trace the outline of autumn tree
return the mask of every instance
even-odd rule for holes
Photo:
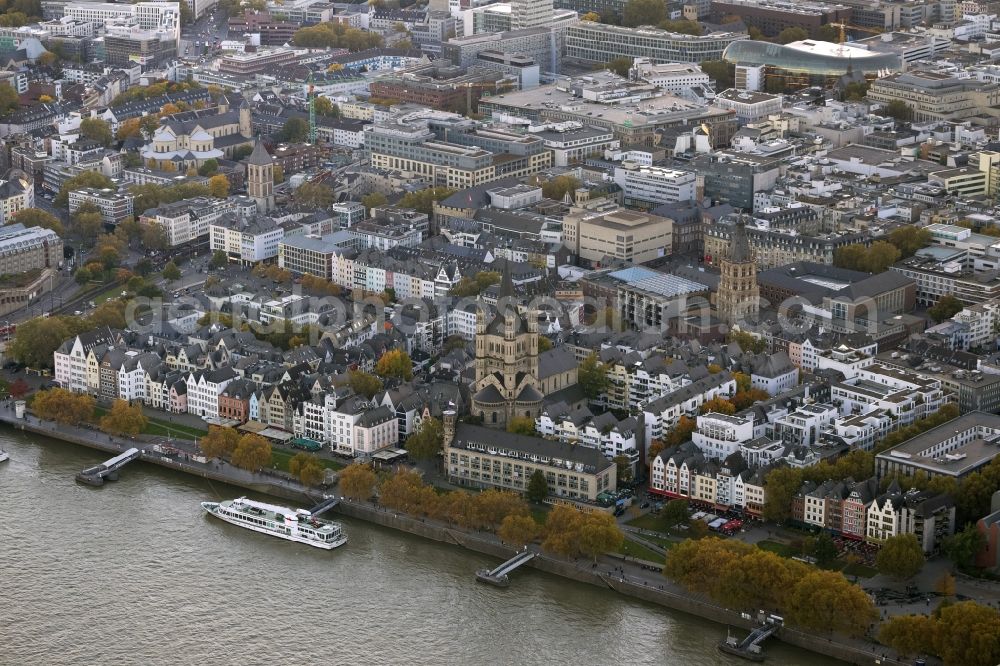
[[[232,464],[242,469],[251,470],[258,470],[270,466],[272,458],[271,444],[263,437],[254,433],[247,433],[241,437],[232,454]]]
[[[298,477],[302,484],[306,486],[314,486],[320,483],[325,477],[325,469],[318,457],[312,454],[304,452],[300,452],[290,459],[288,465],[289,472],[294,476]]]
[[[232,455],[240,441],[240,437],[239,432],[232,428],[209,425],[207,434],[201,437],[199,441],[199,448],[206,457],[211,458],[223,458]]]
[[[396,349],[385,352],[376,363],[375,371],[378,376],[385,378],[396,378],[408,381],[412,379],[413,375],[413,371],[412,362],[408,354],[404,350]]]
[[[789,596],[786,612],[792,623],[813,631],[832,631],[853,636],[862,636],[879,615],[866,592],[861,588],[848,582],[841,573],[822,570],[811,570],[796,581]]]
[[[624,536],[613,515],[602,511],[585,511],[579,527],[578,548],[582,555],[592,558],[596,562],[598,556],[620,549],[624,541]]]
[[[682,415],[674,426],[666,434],[664,440],[664,444],[669,447],[674,447],[690,439],[692,434],[697,429],[697,424],[696,420],[685,415]]]
[[[116,399],[110,409],[99,421],[99,426],[102,431],[112,435],[133,437],[141,433],[149,422],[143,413],[141,405],[130,405],[127,400]]]
[[[882,625],[879,631],[878,639],[881,643],[890,647],[904,657],[910,657],[922,654],[927,654],[933,651],[934,621],[929,617],[922,615],[903,615],[892,617]]]
[[[53,421],[65,425],[77,425],[92,420],[95,406],[94,398],[89,395],[75,393],[60,387],[36,393],[32,402],[31,408],[41,419]]]
[[[763,518],[769,522],[782,523],[790,517],[792,499],[802,484],[802,477],[798,470],[790,467],[777,467],[770,470],[765,478],[765,502],[762,513]]]
[[[502,521],[497,531],[497,535],[503,542],[517,547],[521,547],[533,541],[537,536],[539,531],[539,527],[535,520],[529,515],[507,515]]]
[[[406,439],[405,447],[411,457],[420,460],[429,460],[438,455],[442,449],[443,441],[443,428],[441,421],[432,417],[428,417],[421,422],[418,430]]]
[[[17,93],[9,83],[0,83],[0,118],[6,117],[19,108],[19,98]]]
[[[352,390],[357,394],[370,399],[377,393],[383,390],[383,385],[381,380],[373,375],[360,370],[349,370],[349,384]]]
[[[211,177],[208,182],[211,194],[213,197],[222,199],[228,197],[230,188],[230,184],[228,178],[224,175],[220,174]]]
[[[730,401],[720,396],[716,396],[702,404],[700,410],[701,414],[713,413],[718,413],[726,415],[733,415],[736,411],[735,405]]]
[[[507,431],[511,433],[526,435],[535,435],[535,421],[530,417],[514,417],[507,423]]]
[[[532,473],[528,480],[528,484],[526,490],[526,496],[529,501],[536,503],[541,503],[547,496],[549,492],[549,487],[544,473],[540,470],[536,469]]]
[[[334,197],[333,191],[329,185],[322,183],[316,183],[306,182],[299,186],[294,192],[294,201],[305,208],[327,208],[333,203]]]
[[[899,249],[902,258],[907,258],[912,256],[919,250],[931,244],[931,236],[929,231],[925,228],[918,227],[911,225],[906,225],[898,228],[889,234],[889,241]]]
[[[567,504],[556,504],[547,516],[545,524],[545,536],[542,546],[545,550],[563,557],[575,557],[579,555],[579,536],[583,515],[581,511]]]
[[[901,534],[889,538],[883,544],[876,557],[875,564],[880,573],[893,576],[899,579],[908,579],[920,572],[925,562],[923,551],[915,535],[911,534]]]
[[[596,352],[589,355],[584,361],[580,363],[578,373],[578,383],[585,396],[592,400],[597,398],[607,390],[609,383],[607,372],[607,367],[599,361]]]
[[[1000,612],[993,608],[971,601],[965,601],[940,608],[936,618],[935,629],[931,634],[934,638],[934,653],[941,657],[946,666],[993,666],[1000,663]]]
[[[586,21],[595,22],[599,23],[601,18],[599,14],[595,12],[587,12],[580,17],[580,21]]]
[[[22,224],[26,227],[39,227],[53,230],[61,237],[64,233],[63,225],[60,219],[44,210],[36,208],[28,208],[15,213],[13,217],[14,222]]]
[[[935,582],[934,590],[941,596],[946,598],[954,596],[956,591],[956,584],[954,576],[946,570]]]
[[[366,500],[372,496],[376,482],[376,476],[370,465],[360,464],[354,464],[341,471],[339,485],[341,493],[348,498],[359,500]]]
[[[29,392],[30,388],[23,378],[19,377],[11,383],[8,389],[10,396],[16,399],[22,399]]]

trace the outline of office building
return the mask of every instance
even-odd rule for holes
[[[615,168],[614,181],[622,190],[624,205],[645,209],[650,209],[662,204],[694,200],[696,191],[696,173],[655,166],[643,166],[633,163],[628,163],[623,166]]]
[[[564,244],[581,259],[597,264],[606,258],[616,259],[629,263],[639,264],[668,255],[672,252],[672,220],[660,216],[623,209],[608,211],[573,208],[563,219]]]
[[[745,33],[729,32],[720,32],[697,36],[675,33],[653,27],[631,28],[588,21],[580,21],[568,29],[566,36],[566,57],[592,63],[606,63],[619,57],[646,58],[657,63],[698,63],[708,60],[719,60],[727,46],[734,42],[747,38]]]
[[[1000,416],[983,412],[970,412],[916,436],[876,456],[876,473],[880,478],[894,473],[903,476],[912,476],[921,471],[930,476],[947,476],[957,479],[961,479],[989,464],[1000,452]]]

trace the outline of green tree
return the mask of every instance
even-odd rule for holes
[[[666,6],[663,0],[630,0],[625,4],[622,14],[622,25],[629,27],[636,27],[645,25],[656,26],[666,19]]]
[[[954,296],[950,294],[946,294],[939,299],[936,304],[927,309],[928,314],[936,323],[940,323],[952,317],[964,308],[964,303]]]
[[[622,77],[627,78],[630,70],[633,66],[633,62],[632,58],[622,56],[613,59],[606,64],[606,69],[607,69]]]
[[[82,120],[80,127],[80,134],[84,137],[92,140],[107,148],[114,140],[114,136],[107,122],[99,118],[87,118]]]
[[[208,433],[199,440],[199,447],[205,457],[212,458],[222,458],[230,456],[236,448],[240,439],[240,435],[235,429],[227,427],[213,426],[209,425]]]
[[[548,495],[549,491],[549,487],[544,474],[541,470],[535,469],[529,478],[526,490],[526,495],[529,501],[536,503],[541,503]]]
[[[370,400],[373,396],[383,390],[383,383],[378,377],[360,370],[349,370],[349,383],[351,388],[355,393],[364,397]]]
[[[673,33],[686,34],[696,36],[700,36],[703,31],[701,25],[696,21],[683,19],[677,20],[665,20],[660,22],[658,27]]]
[[[764,519],[771,522],[782,523],[790,517],[792,499],[801,487],[802,483],[801,470],[789,467],[772,468],[765,478],[765,503],[762,513]]]
[[[616,465],[617,479],[619,483],[626,483],[632,480],[633,474],[631,459],[626,455],[618,455],[613,458],[613,461]]]
[[[539,530],[539,526],[531,516],[525,515],[508,515],[503,518],[496,535],[505,543],[517,547],[521,547],[531,542],[537,537]]]
[[[823,531],[815,539],[812,550],[812,556],[816,559],[816,563],[821,567],[826,568],[835,561],[838,555],[837,547],[829,533]]]
[[[366,207],[366,212],[370,215],[373,208],[386,205],[389,202],[385,195],[379,192],[373,192],[362,197],[360,202]]]
[[[218,162],[215,158],[210,158],[201,165],[198,170],[198,174],[202,176],[210,176],[214,174],[218,171]]]
[[[891,617],[888,621],[881,625],[878,636],[878,641],[896,650],[902,657],[910,657],[922,654],[927,654],[934,651],[934,642],[935,622],[931,618],[923,615],[901,615]]]
[[[973,565],[976,557],[986,545],[985,535],[973,524],[969,524],[962,530],[947,538],[944,542],[944,553],[961,569],[967,569]]]
[[[99,426],[102,431],[117,436],[128,436],[133,437],[141,433],[149,422],[143,413],[141,405],[131,405],[125,400],[118,399],[114,401],[109,411],[100,419]]]
[[[54,353],[70,335],[70,331],[62,319],[55,317],[38,317],[17,326],[14,339],[9,348],[10,355],[19,362],[34,368],[47,368],[52,367]]]
[[[367,500],[372,496],[376,482],[376,475],[369,465],[359,464],[354,464],[341,471],[339,485],[342,494],[347,497],[358,500]]]
[[[578,372],[578,382],[585,396],[590,399],[595,399],[607,390],[609,383],[607,372],[607,367],[599,361],[596,352],[592,353],[580,364]]]
[[[162,274],[165,279],[171,282],[175,281],[181,278],[181,271],[173,261],[169,261],[164,267]]]
[[[272,459],[272,451],[270,443],[263,437],[254,433],[248,433],[241,437],[232,454],[231,461],[233,465],[239,468],[249,470],[257,470],[270,467]]]
[[[302,143],[307,141],[309,137],[309,125],[307,121],[302,118],[294,117],[286,121],[277,136],[279,141],[294,143]]]
[[[108,300],[98,306],[94,311],[87,319],[89,327],[98,328],[108,327],[116,329],[127,329],[127,324],[125,316],[126,303],[119,300]]]
[[[7,83],[0,83],[0,118],[6,117],[19,108],[19,98],[15,90]]]
[[[408,437],[405,443],[405,447],[411,457],[420,460],[431,460],[441,452],[443,441],[443,429],[441,421],[432,417],[428,417],[421,422],[419,429]]]
[[[892,100],[885,105],[884,109],[885,115],[894,118],[899,121],[904,122],[911,121],[913,114],[913,109],[902,100]]]
[[[141,234],[142,245],[148,249],[159,250],[163,250],[170,246],[170,240],[165,228],[159,224],[154,223],[143,226]]]
[[[864,245],[856,244],[837,247],[834,253],[834,265],[838,267],[853,270],[863,270],[863,266],[867,255],[867,250]]]
[[[920,572],[925,562],[923,551],[915,535],[911,534],[902,534],[886,539],[876,557],[875,564],[880,573],[893,576],[900,579],[908,579]]]
[[[681,499],[669,500],[664,506],[660,515],[660,521],[668,528],[672,528],[684,524],[688,521],[690,515],[688,501]]]
[[[378,376],[385,378],[396,378],[408,381],[413,378],[412,366],[412,362],[409,356],[405,351],[397,349],[385,352],[379,359],[376,365],[375,371]]]
[[[782,30],[779,34],[777,38],[778,43],[782,44],[786,44],[797,41],[801,41],[807,39],[809,35],[802,27],[789,27]]]
[[[716,82],[716,89],[723,90],[734,87],[735,77],[735,65],[722,60],[717,60],[713,61],[704,61],[699,64],[704,73]]]
[[[209,268],[216,270],[223,268],[228,264],[228,256],[223,250],[216,250],[213,254],[209,264]]]
[[[440,201],[454,194],[455,190],[445,187],[434,187],[406,193],[400,200],[398,206],[404,208],[409,208],[428,215],[433,215],[433,206],[435,202]]]
[[[88,205],[86,208],[82,207],[73,215],[73,228],[76,234],[83,238],[94,238],[98,236],[104,227],[104,222],[103,217],[99,210],[94,205]]]
[[[61,237],[64,233],[64,229],[61,221],[53,215],[41,209],[35,208],[28,208],[15,213],[13,217],[13,221],[22,224],[27,227],[40,227],[53,230]]]

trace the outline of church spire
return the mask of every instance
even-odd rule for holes
[[[498,299],[511,298],[514,296],[514,290],[510,267],[510,259],[505,259],[498,297]]]

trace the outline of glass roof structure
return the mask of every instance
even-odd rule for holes
[[[844,44],[836,44],[814,40],[804,40],[784,45],[752,40],[740,40],[730,44],[723,52],[723,59],[728,62],[745,65],[767,65],[791,72],[824,76],[842,76],[850,72],[883,75],[902,70],[900,56],[890,53],[880,53]]]

